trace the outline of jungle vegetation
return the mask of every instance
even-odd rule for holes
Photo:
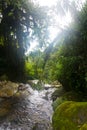
[[[64,0],[61,1],[56,4],[55,9],[45,7],[41,7],[33,2],[29,0],[18,0],[20,1],[14,0],[1,0],[0,3],[0,75],[1,79],[5,74],[10,80],[20,80],[37,79],[44,80],[47,82],[58,80],[64,87],[67,91],[74,90],[74,91],[78,91],[87,92],[87,16],[87,1],[83,6],[80,2],[79,4],[74,1],[72,2]],[[71,14],[73,20],[72,21],[70,25],[64,28],[63,29],[62,27],[60,32],[53,41],[50,42],[48,34],[48,29],[55,21],[52,19],[51,14],[52,11],[55,11],[56,14],[61,16],[65,15],[69,11]],[[25,54],[30,45],[30,43],[33,39],[37,39],[37,40],[39,44],[38,48],[26,55]],[[63,3],[61,7],[61,2]]]

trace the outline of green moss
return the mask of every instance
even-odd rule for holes
[[[87,120],[87,102],[78,102],[68,101],[63,103],[55,110],[55,111],[53,115],[53,126],[54,130],[79,130],[79,129]]]
[[[84,96],[83,93],[79,92],[77,93],[73,91],[72,91],[65,93],[61,96],[56,99],[53,103],[52,105],[54,110],[61,104],[66,101],[77,101],[78,102],[87,101],[87,97]],[[59,90],[55,91],[59,93],[61,93],[57,91]],[[57,93],[57,95],[58,95],[58,94]]]
[[[82,126],[80,129],[81,130],[87,130],[87,123],[86,123],[83,125]]]
[[[67,100],[62,97],[60,97],[58,98],[53,102],[52,107],[53,105],[53,110],[56,110],[57,107],[65,101]]]

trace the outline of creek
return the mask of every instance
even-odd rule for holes
[[[20,97],[21,98],[13,97],[3,100],[0,101],[0,110],[3,109],[3,112],[6,112],[5,116],[1,116],[0,119],[0,130],[52,130],[52,124],[51,126],[52,120],[52,113],[53,115],[52,103],[51,96],[55,89],[48,85],[47,86],[46,84],[44,89],[39,91],[35,90],[33,90],[29,84],[24,85],[28,88],[26,96],[25,95],[25,94]]]

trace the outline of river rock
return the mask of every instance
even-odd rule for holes
[[[0,97],[3,98],[7,98],[12,96],[17,92],[18,88],[18,84],[14,83],[10,81],[3,81],[1,82],[0,83]]]
[[[27,86],[22,83],[20,85],[19,83],[18,90],[19,91],[24,91],[28,89],[28,86]]]

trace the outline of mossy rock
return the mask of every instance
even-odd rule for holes
[[[54,102],[57,98],[58,98],[62,96],[65,100],[66,98],[66,101],[87,101],[87,96],[85,96],[82,92],[78,92],[72,91],[66,92],[63,88],[63,87],[59,88],[52,94],[52,98]]]
[[[75,91],[72,91],[65,93],[60,97],[59,97],[54,101],[52,105],[54,110],[61,104],[66,101],[74,101],[81,102],[79,101],[83,102],[81,101],[87,101],[87,98],[82,94],[84,93],[78,92],[80,93],[73,92]]]
[[[62,97],[57,98],[52,104],[54,112],[55,111],[57,107],[61,104],[66,101],[66,99]]]
[[[53,116],[52,121],[54,130],[83,130],[85,129],[81,129],[81,128],[83,124],[83,128],[87,126],[84,126],[84,125],[87,121],[87,102],[79,102],[67,101],[63,103],[58,107],[57,108],[54,113]]]
[[[3,81],[1,82],[0,83],[0,97],[7,97],[7,98],[12,96],[16,93],[18,88],[18,84],[14,83],[10,81]]]
[[[81,130],[87,130],[87,123],[86,123],[83,125],[82,126],[80,129]]]

